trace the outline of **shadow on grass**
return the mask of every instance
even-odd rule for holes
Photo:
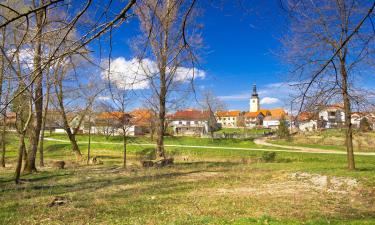
[[[50,145],[48,145],[45,149],[45,151],[50,152],[54,152],[61,151],[70,147],[70,144],[60,143],[56,144],[58,143]]]
[[[113,170],[121,170],[121,167],[115,166],[108,167],[86,168],[79,172],[75,173],[71,173],[53,174],[53,172],[49,172],[40,177],[23,179],[26,183],[19,185],[7,182],[3,182],[9,184],[5,185],[1,185],[0,192],[4,194],[25,190],[48,190],[48,195],[56,195],[86,191],[95,191],[112,186],[116,187],[118,185],[133,185],[144,188],[143,186],[148,187],[151,182],[153,186],[157,185],[154,182],[160,183],[160,181],[165,181],[160,184],[163,188],[167,188],[167,182],[178,183],[184,183],[185,186],[187,182],[195,183],[193,181],[189,181],[177,179],[176,178],[204,172],[212,172],[206,169],[211,165],[235,165],[232,163],[222,163],[220,162],[216,163],[194,162],[196,163],[184,164],[188,165],[206,165],[206,168],[189,168],[193,171],[167,171],[170,169],[180,169],[181,164],[177,164],[176,168],[144,169],[121,176],[114,177],[110,175],[113,175],[117,173]],[[62,184],[49,184],[52,182],[57,183],[57,181],[65,178],[69,178],[70,175],[81,178],[78,182],[74,182]],[[227,171],[222,169],[220,170],[215,170],[215,172],[223,172]],[[152,173],[150,174],[138,175],[138,173]],[[104,176],[95,177],[91,177],[99,174]],[[177,184],[170,185],[171,188]],[[155,172],[158,174],[153,174]]]

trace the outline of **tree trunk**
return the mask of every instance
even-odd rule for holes
[[[353,132],[351,120],[351,109],[350,98],[348,92],[348,78],[346,69],[345,62],[346,61],[342,60],[340,62],[340,70],[342,81],[342,93],[344,105],[345,120],[346,136],[347,161],[349,170],[354,170],[355,168],[355,164],[353,148]]]
[[[165,124],[166,104],[166,96],[167,92],[166,83],[166,66],[162,66],[160,70],[160,84],[159,107],[158,121],[157,138],[157,147],[156,149],[157,157],[164,158],[166,158],[165,154],[164,143]]]
[[[164,158],[165,158],[164,140],[165,122],[165,96],[162,96],[162,93],[160,96],[160,105],[158,119],[157,139],[157,147],[156,149],[157,157]]]
[[[38,149],[38,145],[40,137],[40,133],[42,124],[43,112],[43,73],[41,69],[42,52],[41,48],[42,44],[42,29],[44,16],[44,12],[45,11],[41,10],[36,12],[36,29],[37,27],[36,41],[34,51],[34,63],[33,61],[35,72],[34,77],[36,77],[35,82],[35,93],[34,97],[35,113],[35,119],[33,128],[33,132],[31,132],[30,139],[31,146],[30,151],[28,155],[27,162],[24,169],[25,172],[37,172],[35,161],[36,161],[36,154]]]
[[[48,112],[49,101],[50,85],[47,77],[46,99],[43,118],[42,123],[41,134],[39,146],[39,165],[42,167],[44,167],[44,135],[45,131],[46,123]],[[48,78],[48,75],[47,76]]]
[[[6,114],[7,110],[6,109],[4,114],[5,114],[3,118],[3,124],[1,136],[1,147],[2,151],[1,158],[1,166],[4,167],[5,167],[5,154],[6,150],[5,141],[5,134],[6,128],[5,130],[6,124]],[[4,67],[4,56],[0,56],[1,60],[0,69],[0,101],[2,101],[3,94],[3,90],[4,72],[5,68]],[[2,42],[1,44],[3,49],[4,49],[5,43],[5,34],[6,30],[4,27],[2,30]],[[8,94],[7,92],[5,102],[8,102],[7,98]]]
[[[4,124],[2,129],[1,138],[1,146],[2,150],[1,159],[1,166],[4,167],[5,167],[5,158],[6,150],[5,135],[5,121],[6,123],[5,119],[3,120]]]
[[[72,133],[70,128],[66,128],[65,130],[67,134],[69,139],[72,146],[72,150],[75,155],[77,160],[81,160],[82,159],[82,155],[79,149],[77,142],[75,138],[75,135]]]
[[[89,129],[88,138],[88,142],[87,157],[87,165],[89,165],[90,158],[91,144],[91,117],[89,117]]]
[[[6,134],[5,136],[6,130],[6,116],[4,116],[3,119],[3,124],[1,136],[1,147],[2,151],[1,158],[1,166],[4,167],[6,166],[5,163],[6,145]],[[7,103],[7,100],[6,101]]]
[[[126,130],[127,129],[123,128],[123,168],[126,168],[127,164],[127,145]]]
[[[25,136],[24,134],[20,134],[19,139],[19,143],[17,163],[15,175],[15,183],[17,184],[19,183],[20,175],[22,167],[22,159],[25,152],[26,152],[24,138],[25,140]]]
[[[42,127],[40,140],[39,147],[39,165],[40,167],[44,167],[44,135],[45,129],[43,128]]]

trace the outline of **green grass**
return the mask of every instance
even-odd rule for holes
[[[235,128],[223,128],[218,131],[214,132],[216,133],[220,133],[233,134],[233,133],[242,134],[246,133],[249,134],[262,134],[266,133],[270,131],[270,129],[253,129]]]
[[[66,170],[58,170],[47,167],[34,174],[23,175],[24,183],[17,186],[12,182],[17,143],[17,138],[13,135],[9,135],[7,158],[8,164],[6,169],[0,169],[0,224],[190,224],[375,224],[375,198],[372,191],[375,184],[375,157],[363,156],[356,157],[357,170],[349,172],[346,168],[346,155],[309,154],[278,152],[274,163],[264,163],[259,160],[264,152],[217,149],[199,149],[175,147],[167,147],[168,153],[176,158],[176,164],[171,167],[144,169],[139,166],[135,154],[146,147],[138,146],[129,146],[129,169],[125,170],[121,168],[122,151],[121,145],[111,144],[92,144],[92,153],[103,161],[103,165],[89,166],[74,163],[74,157],[71,152],[69,144],[50,141],[45,142],[46,149],[45,154],[47,166],[55,159],[64,159],[68,162]],[[305,186],[295,186],[290,179],[290,174],[299,171],[344,177],[356,178],[361,184],[359,194],[351,194],[337,195],[323,191],[305,190]],[[165,142],[171,144],[236,146],[256,146],[252,141],[224,140],[212,143],[210,139],[186,138],[176,138],[168,137]],[[55,207],[46,207],[55,196],[65,196],[69,200],[66,205]],[[81,150],[85,154],[87,136],[78,136]],[[133,143],[146,143],[150,141],[146,138],[131,138]],[[120,137],[110,137],[109,142],[120,142]],[[101,136],[94,136],[93,141],[106,140]],[[284,189],[291,189],[291,192],[283,192]],[[63,135],[52,136],[63,139]],[[227,193],[220,190],[237,191]]]
[[[343,146],[322,145],[317,144],[313,144],[295,143],[296,142],[281,139],[279,140],[272,140],[268,141],[269,143],[281,145],[290,146],[306,147],[311,148],[317,148],[327,150],[333,150],[346,151],[345,147]]]

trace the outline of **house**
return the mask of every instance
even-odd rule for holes
[[[374,130],[375,126],[375,113],[361,112],[353,112],[351,116],[351,122],[354,128],[360,128],[360,124],[362,119],[366,118],[369,123],[370,127]]]
[[[234,128],[238,127],[238,121],[240,114],[241,116],[241,111],[239,110],[236,110],[232,111],[219,111],[215,113],[215,118],[216,116],[217,123],[221,124],[222,127],[229,128]]]
[[[321,127],[324,128],[334,128],[341,127],[344,125],[345,119],[345,115],[342,104],[333,104],[335,105],[330,105],[325,107],[321,110],[319,112],[319,119],[322,123]]]
[[[286,115],[280,115],[272,116],[274,115],[264,117],[263,122],[263,127],[267,128],[276,129],[277,129],[280,123],[280,121],[283,117],[286,120],[287,124],[288,127],[290,123],[290,118],[289,116],[285,114]]]
[[[142,126],[140,126],[131,123],[132,116],[128,113],[120,112],[104,112],[95,116],[92,120],[90,125],[90,121],[86,120],[84,125],[85,129],[84,128],[84,133],[88,133],[90,128],[91,133],[96,134],[103,134],[107,136],[115,136],[123,134],[123,126],[125,123],[126,135],[131,136],[143,135],[144,134]]]
[[[146,109],[134,109],[129,113],[131,117],[130,122],[134,127],[134,131],[135,131],[134,135],[143,135],[149,133],[154,126],[155,128],[155,117],[154,113],[150,110]]]
[[[296,124],[297,126],[300,131],[313,131],[317,129],[318,127],[318,119],[316,114],[315,113],[307,112],[301,112],[296,118]]]
[[[253,128],[257,126],[259,126],[263,124],[263,120],[265,116],[261,111],[257,111],[259,112],[246,112],[243,114],[243,118],[245,127]]]
[[[204,135],[209,132],[208,123],[209,116],[209,112],[200,110],[192,109],[188,109],[186,110],[181,110],[176,112],[168,117],[169,125],[172,128],[175,135],[200,136]]]

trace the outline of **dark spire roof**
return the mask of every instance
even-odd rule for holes
[[[252,97],[258,97],[258,94],[256,88],[256,84],[253,84],[253,88]]]

